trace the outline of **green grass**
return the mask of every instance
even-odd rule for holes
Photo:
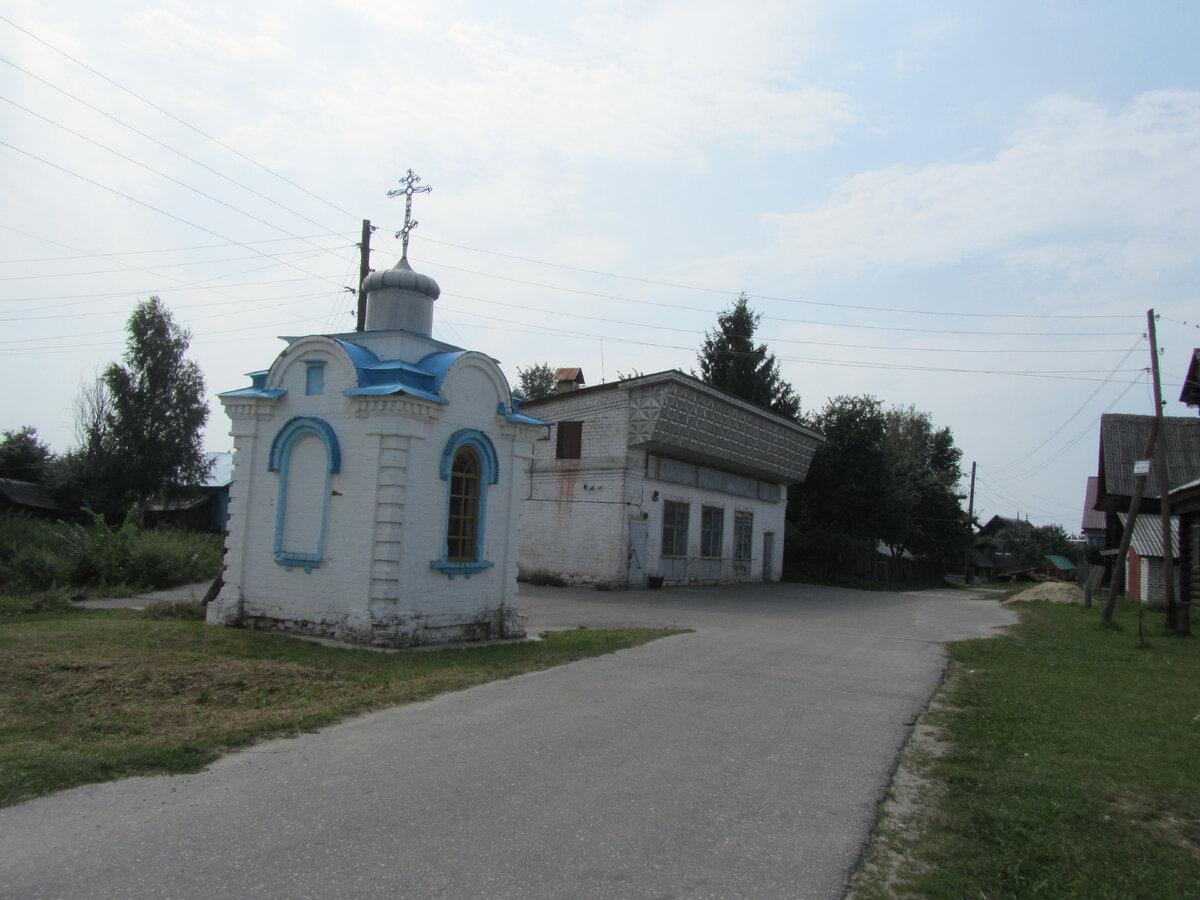
[[[890,835],[908,857],[895,883],[856,886],[856,897],[1001,898],[1171,898],[1200,897],[1200,641],[1166,633],[1161,615],[1145,617],[1146,646],[1140,645],[1135,604],[1122,602],[1111,626],[1103,626],[1097,608],[1041,603],[1018,604],[1022,622],[1008,636],[951,645],[952,676],[940,704],[926,719],[939,726],[950,751],[926,767],[931,783],[918,837]],[[887,819],[880,823],[887,842]]]
[[[224,553],[222,536],[165,529],[147,530],[135,528],[129,523],[110,527],[99,516],[89,525],[39,520],[18,514],[0,514],[0,594],[8,599],[0,604],[0,616],[22,608],[14,599],[32,596],[41,600],[54,596],[123,596],[135,590],[159,589],[216,578]]]
[[[312,730],[356,713],[413,701],[642,644],[673,632],[647,629],[566,631],[547,634],[543,641],[449,650],[391,653],[329,647],[268,633],[212,627],[195,620],[202,607],[184,604],[168,615],[156,605],[144,611],[51,609],[0,620],[0,806],[76,785],[130,775],[195,771],[224,752],[264,738]]]

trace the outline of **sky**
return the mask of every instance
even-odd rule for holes
[[[370,2],[6,0],[0,7],[0,421],[2,431],[32,425],[57,453],[73,447],[73,400],[124,349],[126,320],[136,303],[156,293],[191,334],[190,356],[203,368],[210,399],[205,449],[230,450],[229,424],[215,395],[248,385],[247,372],[267,368],[283,346],[278,336],[353,331],[361,220],[373,223],[371,267],[388,268],[399,258],[404,201],[386,197],[410,168],[433,190],[415,196],[409,262],[440,284],[433,337],[496,357],[515,386],[520,366],[581,366],[588,385],[671,368],[692,372],[704,334],[743,291],[761,317],[758,331],[809,412],[840,395],[872,394],[887,406],[913,406],[953,432],[967,468],[976,463],[975,515],[1016,515],[1079,532],[1086,477],[1097,473],[1099,418],[1104,412],[1153,413],[1147,311],[1154,310],[1166,414],[1196,415],[1177,400],[1193,347],[1200,346],[1200,85],[1200,5],[1192,2],[762,2]]]

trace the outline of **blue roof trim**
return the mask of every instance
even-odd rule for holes
[[[251,387],[220,393],[217,397],[248,397],[273,399],[283,395],[287,392],[282,389],[272,389],[264,390]]]
[[[344,396],[382,396],[402,394],[415,397],[444,405],[450,403],[447,399],[436,394],[399,384],[393,383],[346,389]]]
[[[252,383],[250,387],[220,393],[217,397],[247,397],[273,399],[286,393],[285,389],[266,389],[265,385],[269,370],[260,370],[246,373],[251,379]]]
[[[373,366],[359,368],[359,386],[364,387],[380,384],[394,384],[398,383],[423,390],[436,392],[434,375],[411,364],[398,360],[381,361]]]
[[[525,424],[540,426],[549,426],[551,423],[543,421],[527,415],[518,413],[509,413],[505,415],[506,421],[514,423]]]
[[[345,396],[382,396],[396,394],[403,394],[445,405],[449,402],[439,394],[446,374],[455,361],[466,351],[440,351],[427,355],[415,364],[400,360],[379,360],[377,356],[364,348],[347,341],[335,339],[345,348],[356,368],[357,385],[345,391]]]
[[[452,365],[467,351],[460,350],[432,353],[422,358],[417,365],[420,369],[432,375],[434,380],[432,390],[440,392],[445,377]]]
[[[356,344],[336,338],[332,339],[341,346],[346,353],[353,365],[357,368],[365,368],[379,363],[379,357],[368,349]]]
[[[497,406],[497,413],[505,418],[507,422],[543,426],[548,426],[550,423],[542,421],[533,417],[517,412],[519,408],[519,398],[514,397],[512,413],[508,411],[503,401],[500,401]]]

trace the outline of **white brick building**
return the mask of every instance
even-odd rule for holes
[[[395,268],[368,276],[367,331],[291,338],[269,369],[251,374],[252,386],[220,395],[231,421],[235,452],[224,588],[208,610],[208,622],[280,629],[380,645],[395,646],[524,634],[524,620],[515,609],[520,500],[526,495],[531,442],[546,428],[517,411],[507,381],[494,359],[431,339],[432,308],[440,290],[433,280],[413,272],[404,258]]]
[[[548,434],[535,444],[529,493],[524,505],[520,558],[522,573],[544,572],[572,582],[638,587],[651,583],[707,583],[778,579],[781,572],[787,485],[804,479],[821,436],[809,429],[674,370],[562,393],[524,405],[528,413],[552,424]]]

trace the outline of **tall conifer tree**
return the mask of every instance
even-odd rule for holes
[[[719,314],[717,328],[707,332],[698,357],[701,379],[706,383],[723,389],[793,420],[800,417],[800,398],[780,373],[777,360],[764,344],[755,344],[754,337],[761,316],[750,308],[748,298],[743,292],[732,306]]]

